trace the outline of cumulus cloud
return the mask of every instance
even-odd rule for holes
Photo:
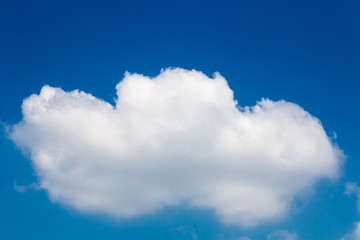
[[[349,233],[343,237],[342,236],[341,240],[359,240],[360,238],[360,222],[356,222],[354,225],[354,230],[350,233]]]
[[[298,238],[297,234],[288,232],[287,230],[278,230],[274,232],[269,234],[267,237],[267,240],[297,240]]]
[[[331,143],[319,120],[294,103],[264,99],[251,107],[239,107],[225,79],[217,72],[212,79],[197,70],[165,69],[156,77],[152,78],[137,74],[126,73],[124,78],[117,86],[116,106],[81,91],[66,92],[59,88],[44,86],[39,95],[35,94],[24,100],[22,107],[23,120],[11,128],[10,137],[32,160],[41,188],[46,189],[52,201],[69,205],[80,211],[98,213],[122,218],[151,213],[164,207],[185,204],[195,207],[212,209],[223,222],[241,225],[255,225],[263,221],[278,219],[285,216],[293,199],[322,178],[334,179],[338,175],[342,152]]]

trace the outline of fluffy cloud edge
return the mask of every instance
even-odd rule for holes
[[[354,223],[354,227],[353,231],[347,234],[340,239],[341,240],[359,240],[360,238],[360,222],[356,222]]]
[[[163,70],[157,77],[151,78],[138,74],[126,73],[124,78],[116,87],[118,96],[115,107],[110,104],[91,95],[80,91],[65,92],[59,88],[44,86],[39,95],[33,95],[23,101],[23,120],[10,131],[10,136],[16,144],[28,151],[40,178],[41,187],[45,188],[55,202],[67,203],[79,210],[101,212],[108,214],[119,208],[111,199],[103,199],[91,194],[91,189],[83,192],[95,199],[89,202],[85,199],[79,201],[71,188],[67,183],[66,177],[75,177],[59,170],[59,162],[66,163],[69,170],[81,167],[81,162],[71,165],[73,160],[60,151],[57,147],[72,148],[66,141],[74,138],[80,142],[72,141],[74,145],[84,150],[88,146],[107,151],[105,156],[133,157],[136,161],[140,157],[131,155],[134,150],[149,152],[156,155],[159,145],[168,151],[173,145],[167,145],[166,141],[177,143],[185,150],[197,155],[206,154],[203,150],[208,146],[206,140],[212,136],[205,127],[213,127],[219,134],[220,142],[215,143],[216,149],[215,154],[218,158],[226,155],[223,165],[216,165],[216,157],[209,156],[211,166],[201,181],[211,180],[211,175],[217,171],[226,171],[232,174],[232,164],[240,165],[236,168],[247,167],[245,162],[234,162],[235,156],[239,154],[238,143],[247,144],[238,136],[233,134],[233,130],[242,130],[248,136],[255,136],[254,143],[266,144],[255,137],[258,131],[270,140],[273,133],[272,127],[286,139],[286,134],[279,130],[289,124],[300,128],[300,130],[287,127],[288,131],[298,130],[294,136],[308,137],[300,131],[308,131],[307,128],[317,131],[318,143],[322,143],[323,159],[319,159],[315,168],[309,168],[315,163],[301,161],[293,156],[292,162],[275,158],[281,155],[272,155],[274,148],[267,151],[264,156],[284,164],[285,168],[294,169],[288,173],[273,167],[275,163],[258,160],[251,143],[241,149],[240,156],[245,157],[255,155],[254,161],[259,161],[248,169],[260,177],[245,176],[245,181],[234,175],[230,178],[239,178],[234,182],[221,175],[223,183],[211,183],[212,191],[207,190],[206,184],[187,192],[182,189],[181,182],[174,182],[180,193],[171,190],[172,187],[157,181],[166,181],[167,175],[155,181],[159,186],[159,195],[149,202],[143,201],[138,206],[134,205],[130,211],[120,207],[118,215],[125,217],[151,212],[164,205],[176,205],[185,201],[196,207],[213,208],[224,222],[245,225],[254,225],[262,221],[281,217],[285,214],[292,199],[306,187],[310,187],[319,178],[326,177],[335,180],[338,176],[340,163],[343,158],[341,150],[329,140],[319,121],[297,105],[283,101],[274,102],[265,98],[252,107],[239,107],[225,79],[217,72],[212,80],[202,73],[195,70],[189,71],[179,68]],[[164,137],[152,128],[161,132],[163,127],[174,134],[149,145],[145,140]],[[133,140],[131,134],[117,138],[116,134],[122,135],[125,130],[116,128],[118,120],[137,136]],[[275,184],[281,184],[280,188],[262,183],[261,177],[267,177]],[[274,212],[261,213],[263,204],[275,206]],[[298,170],[308,178],[305,182],[292,176]],[[312,150],[312,146],[303,141],[307,147],[298,146],[292,151]],[[105,201],[109,208],[97,209],[97,202]],[[103,131],[97,131],[92,128],[93,121],[103,127]],[[178,143],[176,137],[179,129],[186,132]],[[281,181],[288,178],[298,179],[299,183],[286,183]],[[74,153],[85,159],[94,157],[87,154],[83,155],[75,149]],[[130,204],[141,195],[133,196],[122,204]],[[144,184],[153,180],[139,175],[139,179]],[[241,199],[247,207],[238,206],[234,200]],[[276,125],[277,117],[280,113],[282,126]],[[198,142],[186,143],[195,137],[200,137]],[[268,202],[261,202],[264,194],[268,196]],[[190,178],[197,181],[196,173],[191,173]],[[112,146],[113,141],[118,139],[121,144]],[[213,191],[225,197],[220,199],[214,195]],[[96,159],[92,160],[83,164],[96,164]],[[80,130],[87,127],[92,135]],[[106,174],[94,175],[101,180]],[[105,139],[105,143],[96,141],[96,138]],[[174,148],[170,151],[183,155]],[[279,147],[290,146],[280,142]],[[263,169],[254,169],[264,163]],[[258,198],[257,202],[248,204],[255,201],[250,196]],[[104,124],[110,124],[113,129],[107,128]],[[331,157],[333,162],[326,160],[326,156]],[[79,187],[89,187],[78,182]],[[51,133],[58,137],[44,136]],[[209,125],[203,119],[211,119]],[[275,171],[268,176],[264,172]],[[303,157],[314,158],[306,153]],[[164,159],[175,155],[164,155]],[[142,119],[155,122],[150,124]],[[141,131],[134,127],[135,122]],[[85,139],[81,134],[91,137]],[[67,118],[62,117],[63,113],[67,114]],[[288,139],[295,143],[297,139]],[[331,153],[326,153],[327,149],[331,149]],[[327,167],[321,169],[321,163]],[[142,189],[140,185],[135,185],[138,189]],[[276,174],[281,177],[276,181]],[[131,181],[138,181],[128,176]],[[111,197],[113,193],[105,192]],[[162,168],[161,163],[154,161]],[[225,128],[221,124],[229,124]],[[261,124],[268,126],[263,129]],[[83,116],[76,111],[82,111]],[[201,149],[197,152],[195,146]],[[200,164],[197,158],[195,163]]]
[[[296,233],[287,231],[288,230],[277,230],[267,235],[267,240],[298,240],[298,237]]]

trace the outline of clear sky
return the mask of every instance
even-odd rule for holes
[[[356,239],[356,228],[360,218],[357,203],[360,190],[360,142],[358,137],[360,133],[360,1],[142,1],[13,1],[3,0],[0,4],[0,119],[4,127],[1,132],[0,153],[0,239],[216,239],[225,240],[248,239]],[[253,106],[264,97],[274,101],[283,100],[297,104],[319,120],[331,142],[342,150],[345,156],[337,167],[338,179],[325,178],[325,165],[317,164],[326,154],[303,160],[311,165],[298,171],[304,176],[293,177],[282,190],[291,198],[282,218],[271,217],[252,226],[235,221],[247,221],[242,218],[227,222],[217,214],[224,206],[211,203],[192,204],[203,197],[186,192],[184,202],[177,199],[181,187],[175,185],[170,193],[176,204],[167,198],[161,199],[165,204],[153,211],[128,217],[107,214],[108,210],[94,212],[75,207],[79,191],[62,200],[56,197],[54,188],[45,185],[41,180],[54,177],[51,172],[36,173],[36,156],[23,155],[19,147],[22,143],[32,150],[40,145],[37,139],[47,134],[48,128],[34,128],[26,123],[17,141],[11,141],[7,129],[23,119],[21,108],[23,100],[33,94],[39,94],[44,85],[60,88],[67,92],[79,89],[115,106],[115,100],[129,93],[129,99],[141,99],[149,92],[131,94],[125,90],[118,96],[115,87],[124,77],[125,72],[142,74],[153,78],[159,75],[161,70],[171,67],[198,70],[213,79],[214,72],[219,72],[233,91],[239,107]],[[293,111],[301,115],[301,111],[286,104],[278,114],[280,119],[264,116],[281,132],[281,115]],[[177,154],[183,154],[181,142],[177,137],[172,147]],[[313,125],[313,119],[291,117],[290,121],[297,127],[297,119]],[[222,96],[229,96],[223,81],[216,90]],[[58,92],[61,103],[76,100]],[[134,195],[135,200],[149,197],[145,191]],[[140,114],[143,127],[153,119]],[[300,191],[292,190],[298,187],[294,181],[305,179]],[[173,110],[182,116],[184,111],[174,105]],[[173,88],[159,84],[159,88],[171,92]],[[205,117],[215,112],[201,110]],[[176,116],[159,114],[166,120]],[[202,129],[198,131],[201,137],[207,136]],[[151,113],[157,109],[155,104],[149,108]],[[260,153],[267,145],[261,141]],[[198,119],[195,126],[207,123]],[[33,131],[34,135],[24,134],[25,130]],[[208,102],[218,107],[216,99]],[[111,211],[116,212],[119,207],[115,204]],[[89,182],[90,194],[95,191]],[[127,75],[130,80],[137,75]],[[313,169],[320,169],[314,176]],[[249,172],[256,175],[262,171]],[[233,215],[225,214],[225,218]]]

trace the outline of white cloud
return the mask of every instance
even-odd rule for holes
[[[223,77],[216,73],[212,79],[195,70],[189,71],[177,68],[164,70],[155,78],[126,73],[124,78],[116,87],[118,97],[114,106],[89,94],[80,91],[65,92],[59,88],[44,86],[39,95],[33,95],[23,101],[23,120],[9,131],[11,139],[27,153],[32,160],[42,188],[47,190],[52,201],[69,205],[80,211],[100,213],[116,217],[130,217],[154,212],[165,205],[172,206],[185,203],[191,206],[213,209],[223,222],[241,225],[255,225],[260,222],[274,220],[285,216],[293,199],[322,178],[335,179],[338,174],[342,153],[328,138],[319,120],[295,104],[284,101],[261,100],[253,107],[239,108],[234,100],[232,91]]]
[[[357,200],[357,209],[360,213],[360,187],[358,187],[356,183],[346,183],[345,188],[346,186],[345,194],[349,196],[354,194],[355,196],[356,194]]]
[[[29,190],[38,190],[39,188],[38,184],[34,183],[29,184],[25,185],[21,185],[16,183],[18,182],[14,181],[13,186],[15,191],[19,192],[20,193],[24,193]]]
[[[278,230],[274,232],[269,234],[267,237],[267,240],[297,240],[298,238],[297,234],[288,232],[289,231],[283,230]]]
[[[354,194],[356,196],[357,200],[357,209],[360,213],[360,187],[355,183],[348,182],[345,186],[346,188],[344,194],[350,196]],[[356,222],[355,224],[354,222],[354,230],[343,237],[342,236],[341,240],[360,240],[360,222]]]
[[[250,240],[250,238],[246,237],[242,236],[244,237],[240,237],[235,240]]]
[[[341,238],[341,240],[360,240],[360,222],[356,222],[354,225],[354,229],[353,232],[350,233]]]
[[[184,236],[183,237],[187,236],[185,237],[191,236],[191,239],[193,240],[197,240],[198,238],[197,234],[195,229],[186,225],[183,225],[179,226],[173,229],[172,230],[173,233],[180,233]]]

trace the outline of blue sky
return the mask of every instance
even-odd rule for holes
[[[1,1],[0,23],[3,34],[0,40],[0,119],[6,127],[20,122],[22,118],[21,107],[22,101],[32,94],[38,94],[45,84],[68,91],[79,89],[114,105],[117,97],[115,87],[124,76],[126,71],[156,78],[162,68],[175,67],[198,70],[210,77],[218,71],[226,80],[240,106],[253,106],[264,97],[275,101],[284,100],[298,104],[315,117],[319,118],[328,136],[337,136],[335,141],[347,157],[341,168],[341,176],[336,180],[321,179],[312,185],[312,193],[304,199],[294,199],[286,217],[280,220],[270,220],[253,227],[224,224],[211,209],[191,207],[186,204],[167,206],[151,214],[145,214],[131,218],[112,218],[102,214],[81,213],[66,205],[51,201],[46,190],[33,187],[39,180],[34,171],[34,165],[28,157],[24,156],[16,145],[3,130],[1,135],[0,156],[0,239],[230,239],[246,237],[252,239],[264,239],[275,231],[280,230],[295,234],[301,239],[340,239],[354,229],[354,224],[360,221],[360,216],[356,204],[356,194],[345,195],[345,184],[349,182],[360,184],[360,154],[359,150],[360,92],[360,5],[358,1],[253,1],[249,2],[181,1],[85,1]]]

